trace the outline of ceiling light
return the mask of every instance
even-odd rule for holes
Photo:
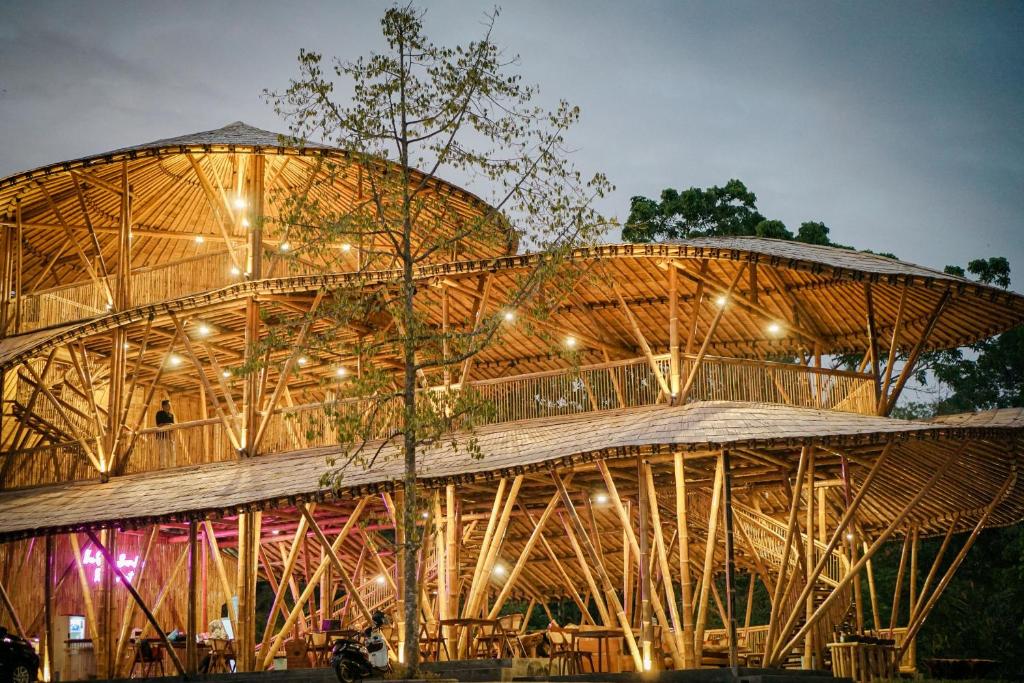
[[[289,251],[291,247],[289,242],[285,241],[286,242],[282,242],[279,246],[279,250],[282,252],[287,252]]]
[[[715,299],[715,303],[719,308],[724,308],[728,300],[728,298],[724,295],[720,295]]]
[[[382,574],[380,574],[376,576],[376,582],[381,585],[385,584],[386,582],[385,576]]]
[[[181,364],[182,360],[180,356],[172,354],[169,358],[169,361],[172,366],[177,366]]]
[[[565,342],[565,346],[571,349],[576,347],[577,341],[575,337],[570,335],[566,337]]]
[[[230,274],[233,276],[237,277],[237,276],[241,275],[241,270],[236,266],[232,266],[230,270]]]
[[[347,374],[347,369],[344,367],[338,367],[335,372],[336,376],[341,377],[345,377]]]
[[[779,334],[782,329],[780,324],[776,322],[772,322],[767,325],[767,330],[770,334],[775,335]]]
[[[272,535],[278,535],[282,532],[278,529],[274,529],[272,532]]]
[[[297,360],[297,362],[300,366],[304,366],[308,363],[308,359],[304,356],[300,356]]]
[[[245,197],[239,196],[234,199],[233,205],[237,209],[244,209],[246,206],[246,202]]]
[[[513,310],[509,310],[504,313],[504,320],[507,322],[514,322],[515,318],[515,313]]]
[[[250,227],[250,221],[245,217],[244,216],[241,220],[241,227],[246,228]]]
[[[504,565],[500,564],[496,564],[493,569],[493,573],[498,576],[504,576],[507,571]]]
[[[228,378],[231,376],[231,372],[228,370],[223,370],[221,374],[223,378]]]
[[[198,244],[202,244],[206,241],[203,235],[196,235],[194,238],[195,243]]]
[[[607,504],[609,500],[608,494],[601,492],[603,493],[598,493],[593,497],[594,502],[600,505]]]
[[[342,252],[347,253],[351,251],[352,245],[348,243],[342,243],[340,248]]]
[[[211,329],[208,325],[204,323],[200,323],[197,329],[197,333],[202,336],[210,335]]]
[[[846,539],[850,541],[853,541],[855,537],[853,532],[847,532],[846,535]]]

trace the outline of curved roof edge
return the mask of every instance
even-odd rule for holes
[[[763,249],[761,243],[775,243],[780,241],[754,238],[741,250],[734,245],[723,246],[704,240],[684,243],[632,244],[604,244],[575,250],[570,258],[574,261],[590,259],[637,257],[644,258],[703,258],[753,262],[816,273],[828,272],[837,279],[857,281],[883,281],[888,284],[920,285],[927,289],[944,282],[961,294],[966,292],[995,304],[1006,306],[1019,316],[1018,324],[1024,323],[1024,295],[882,257],[887,263],[905,265],[905,270],[868,270],[874,262],[874,255],[824,247],[802,250],[813,245],[799,244],[784,257],[772,244]],[[273,293],[290,293],[355,284],[371,286],[393,282],[401,271],[374,271],[369,273],[343,272],[293,276],[241,282],[217,289],[183,295],[179,297],[64,325],[36,330],[0,340],[0,369],[38,351],[75,338],[138,322],[152,316],[203,308],[214,304],[248,296]],[[417,269],[416,277],[424,280],[447,276],[461,276],[533,266],[543,258],[543,254],[521,254],[511,256],[425,265]],[[809,260],[812,255],[819,256],[824,248],[837,252],[828,262]]]
[[[310,141],[303,141],[301,145],[285,144],[293,139],[286,135],[254,127],[241,121],[235,121],[220,128],[171,137],[59,162],[48,164],[0,178],[0,189],[7,188],[64,171],[112,163],[117,161],[184,153],[191,151],[240,151],[259,152],[273,151],[278,154],[317,155],[348,157],[350,152],[341,148]],[[494,208],[477,195],[461,187],[434,176],[430,181],[449,191],[458,193],[467,201],[480,207],[488,209]],[[500,219],[510,236],[510,251],[514,251],[518,244],[518,233],[508,225],[505,216],[499,213]],[[380,163],[392,165],[392,161],[381,159]],[[419,169],[413,169],[418,175],[425,175]]]
[[[640,453],[664,454],[746,446],[797,448],[804,445],[849,447],[936,442],[941,440],[968,441],[1014,438],[1020,430],[1003,427],[960,427],[775,405],[729,402],[703,402],[677,406],[664,405],[540,419],[483,427],[475,434],[488,456],[482,460],[446,444],[421,455],[419,482],[428,489],[451,483],[461,484],[601,460],[635,456]],[[384,452],[379,465],[370,470],[354,465],[338,492],[322,488],[319,483],[326,457],[336,450],[330,446],[281,454],[116,477],[105,483],[90,480],[0,492],[0,541],[39,535],[113,526],[125,528],[197,518],[204,515],[292,506],[299,503],[367,495],[395,488],[401,481],[401,460]],[[1019,486],[1015,486],[1004,504],[1016,520],[1024,507]],[[1012,470],[1020,455],[1012,452],[1003,465]]]

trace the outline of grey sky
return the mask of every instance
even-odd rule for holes
[[[583,121],[571,138],[582,171],[604,171],[619,188],[603,208],[625,218],[631,194],[657,195],[664,187],[718,184],[737,176],[758,194],[760,211],[795,228],[805,219],[828,223],[837,242],[892,252],[909,261],[936,267],[989,255],[1006,255],[1016,269],[1015,290],[1024,288],[1024,3],[780,3],[506,2],[494,35],[511,52],[519,52],[524,78],[539,84],[548,103],[562,96],[583,107]],[[295,71],[295,56],[300,46],[350,59],[379,46],[379,19],[386,2],[41,2],[6,2],[0,9],[0,175],[109,149],[220,126],[238,119],[273,131],[285,128],[259,96],[263,87],[281,87]],[[437,43],[465,42],[480,35],[482,15],[493,3],[429,2],[425,26]]]

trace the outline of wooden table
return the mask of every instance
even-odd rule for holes
[[[613,640],[623,638],[623,631],[620,629],[587,629],[585,630],[574,630],[569,632],[574,640],[574,646],[579,650],[578,640],[587,639],[593,639],[597,641],[597,663],[596,672],[609,673],[615,672],[610,668],[605,670],[604,666],[605,658],[610,666],[613,662],[610,649],[610,644]]]
[[[484,658],[490,653],[490,645],[498,641],[500,647],[510,647],[507,635],[497,619],[465,618],[457,619],[446,619],[439,622],[441,627],[450,629],[451,637],[454,647],[449,649],[459,658],[462,654],[461,644],[464,637],[466,644],[465,653],[469,659]],[[486,648],[481,651],[481,644]]]

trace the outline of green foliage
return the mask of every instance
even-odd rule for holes
[[[550,111],[534,104],[537,88],[523,83],[511,58],[490,37],[497,11],[486,19],[482,39],[454,47],[436,45],[423,32],[422,13],[407,5],[386,10],[381,23],[385,49],[351,61],[325,61],[320,53],[302,50],[298,59],[298,76],[282,91],[264,92],[298,144],[319,139],[348,151],[345,157],[321,157],[304,189],[276,196],[277,209],[262,227],[288,249],[267,259],[300,273],[312,263],[319,270],[353,272],[351,280],[324,290],[307,314],[266,321],[272,330],[254,357],[266,358],[264,351],[291,350],[289,362],[302,354],[308,367],[320,368],[320,390],[327,399],[325,413],[312,415],[302,426],[311,435],[329,435],[337,446],[323,484],[338,487],[351,463],[373,468],[385,457],[402,460],[404,500],[401,514],[406,532],[404,551],[406,662],[416,668],[419,615],[416,558],[425,527],[417,522],[426,508],[417,495],[417,459],[420,452],[445,444],[484,457],[472,429],[486,420],[491,407],[468,387],[456,388],[462,364],[501,336],[506,311],[515,310],[523,318],[541,318],[562,299],[580,273],[564,260],[575,248],[594,243],[608,225],[592,204],[612,187],[601,173],[585,179],[569,160],[566,135],[579,119],[579,109],[563,101]],[[517,245],[540,255],[534,268],[519,270],[514,286],[493,294],[474,322],[448,325],[442,322],[448,282],[425,285],[416,276],[418,267],[463,255],[470,247],[484,253],[502,253]],[[465,194],[437,185],[442,178],[465,178],[483,185],[489,204],[467,212]],[[354,189],[359,201],[343,207],[320,200],[343,182]],[[394,276],[382,285],[377,273],[387,270]],[[483,300],[484,275],[475,287]],[[456,441],[455,429],[471,435]]]
[[[659,202],[639,195],[631,198],[630,213],[622,232],[624,240],[635,242],[649,242],[661,240],[720,235],[754,235],[758,224],[766,219],[755,208],[756,196],[740,181],[732,178],[723,187],[715,186],[705,189],[693,187],[680,192],[670,188],[663,191]]]

